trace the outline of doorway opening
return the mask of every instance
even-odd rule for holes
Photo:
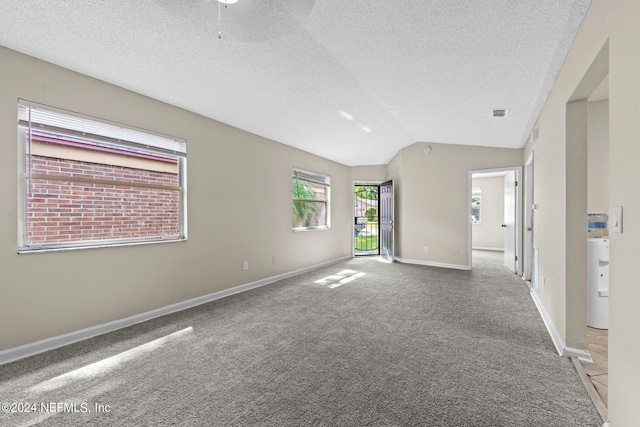
[[[581,362],[601,402],[596,402],[596,406],[605,417],[608,412],[608,377],[609,281],[609,234],[612,223],[610,216],[609,181],[609,79],[608,74],[587,100],[587,212],[588,216],[587,243],[587,349],[594,363]],[[605,222],[598,224],[597,220]]]
[[[379,209],[380,193],[380,185],[376,184],[354,184],[354,256],[380,255],[380,235],[379,231],[380,215]]]
[[[502,262],[506,268],[518,275],[522,274],[521,238],[522,232],[521,209],[522,188],[521,184],[522,166],[510,167],[482,170],[470,171],[468,178],[468,219],[468,265],[471,270],[473,261],[473,254],[479,251],[491,251],[501,253]]]
[[[574,153],[580,150],[580,156],[573,160],[581,173],[574,176],[572,198],[567,197],[567,210],[572,216],[567,221],[567,239],[571,239],[576,254],[581,253],[580,259],[572,262],[573,272],[571,286],[587,298],[578,298],[578,294],[572,290],[571,306],[577,307],[567,317],[586,319],[586,346],[583,326],[576,329],[574,341],[587,350],[593,364],[581,360],[581,364],[596,392],[592,397],[596,406],[605,420],[608,415],[608,361],[610,262],[616,263],[609,255],[609,233],[614,232],[609,194],[609,177],[610,173],[609,154],[609,99],[608,44],[605,44],[578,86],[574,95],[566,105],[567,117],[567,150]],[[583,226],[570,228],[569,222]],[[585,221],[587,225],[587,232],[585,237]]]

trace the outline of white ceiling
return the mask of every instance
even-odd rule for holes
[[[241,0],[221,10],[222,38],[218,38],[218,2],[214,0],[0,0],[0,45],[40,58],[263,136],[350,166],[387,163],[400,149],[419,141],[499,147],[522,148],[540,111],[591,0]],[[509,108],[509,118],[492,118],[491,109]]]

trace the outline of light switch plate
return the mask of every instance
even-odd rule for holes
[[[623,210],[622,206],[614,206],[613,208],[611,221],[611,225],[612,231],[618,233],[622,233],[623,231],[622,225],[623,221]]]

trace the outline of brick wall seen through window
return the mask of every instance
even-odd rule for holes
[[[30,244],[92,240],[136,238],[151,236],[174,236],[180,234],[179,213],[179,196],[177,192],[157,189],[126,187],[121,186],[52,180],[32,179],[31,193],[27,200],[27,237]],[[38,156],[32,156],[32,173],[62,176],[89,177],[141,183],[155,183],[174,187],[178,185],[177,173],[161,172],[84,162],[66,159]]]
[[[184,140],[164,136],[21,100],[18,104],[18,126],[21,162],[19,251],[95,246],[175,240],[184,240],[186,236],[186,144]]]

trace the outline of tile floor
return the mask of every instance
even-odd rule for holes
[[[588,350],[594,362],[590,363],[581,362],[584,369],[605,405],[608,406],[608,330],[597,329],[588,327],[587,332]]]

